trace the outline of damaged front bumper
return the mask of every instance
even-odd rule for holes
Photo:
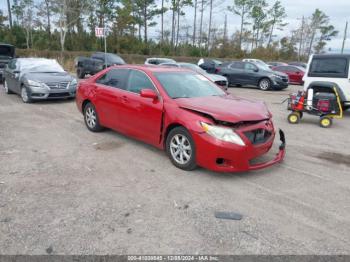
[[[246,146],[242,147],[231,143],[219,141],[204,133],[198,133],[193,136],[196,146],[196,161],[198,165],[207,169],[218,172],[243,172],[257,170],[269,167],[278,163],[284,159],[286,152],[286,141],[284,132],[280,129],[279,132],[280,140],[279,151],[272,160],[255,164],[251,163],[259,158],[269,152],[274,142],[275,134],[265,143],[257,145],[250,144],[246,141]]]
[[[286,151],[286,143],[285,136],[284,132],[280,129],[279,130],[279,134],[281,143],[279,147],[279,151],[276,155],[274,159],[267,162],[257,164],[249,166],[249,170],[256,170],[263,169],[281,162],[284,159]]]

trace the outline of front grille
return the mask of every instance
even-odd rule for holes
[[[50,83],[46,83],[47,86],[51,89],[67,89],[69,84],[69,82],[52,82]]]
[[[227,81],[223,80],[221,81],[215,81],[216,84],[220,86],[227,86]]]
[[[49,96],[47,97],[52,98],[67,97],[71,96],[70,95],[70,93],[66,92],[62,92],[64,93],[53,93],[49,94]]]
[[[245,132],[244,133],[244,134],[249,140],[253,145],[256,145],[265,143],[271,137],[272,133],[265,129],[257,129]]]

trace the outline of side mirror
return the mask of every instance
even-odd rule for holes
[[[260,69],[256,68],[252,71],[257,72],[259,72],[259,70]]]
[[[150,89],[142,89],[140,93],[140,96],[146,98],[150,98],[154,100],[158,99],[158,95],[154,90]]]

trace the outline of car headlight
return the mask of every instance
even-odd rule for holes
[[[75,78],[70,82],[69,86],[76,86],[77,84],[77,80]]]
[[[278,79],[282,79],[282,77],[278,75],[273,75],[273,77]]]
[[[201,125],[204,131],[208,134],[217,139],[227,142],[233,143],[241,146],[245,146],[245,144],[241,137],[231,129],[229,128],[220,127],[212,125],[202,122],[200,122]]]
[[[31,87],[41,88],[45,89],[47,88],[46,84],[39,82],[31,80],[27,80],[27,84]]]

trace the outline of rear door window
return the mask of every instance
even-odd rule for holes
[[[233,62],[230,66],[230,68],[235,69],[244,69],[245,65],[245,63],[243,62]]]
[[[126,90],[126,87],[129,73],[129,69],[112,69],[110,70],[98,79],[97,78],[96,83],[102,84],[108,86],[124,90]]]
[[[254,64],[250,63],[245,63],[245,70],[250,71],[256,71],[258,69]]]
[[[308,76],[313,77],[324,77],[343,78],[347,78],[348,76],[348,67],[349,63],[348,59],[344,58],[313,58],[312,62],[310,67]]]

